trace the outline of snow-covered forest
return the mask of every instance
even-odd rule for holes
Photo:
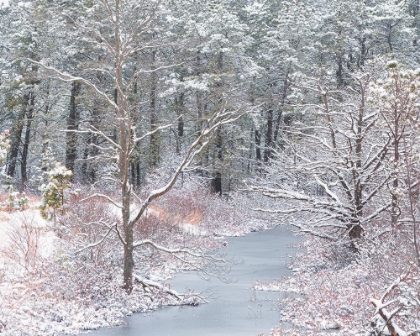
[[[0,7],[0,170],[0,335],[60,335],[120,324],[123,316],[167,305],[199,304],[207,299],[199,293],[177,293],[165,282],[178,271],[197,268],[204,276],[224,277],[229,261],[214,253],[225,245],[224,238],[287,223],[304,239],[292,264],[294,277],[253,285],[256,290],[277,290],[289,293],[282,302],[283,319],[269,335],[384,335],[403,336],[420,334],[420,17],[420,0],[166,0],[10,0]]]

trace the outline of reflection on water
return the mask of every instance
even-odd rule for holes
[[[108,329],[101,329],[91,334],[95,336],[178,336],[193,335],[197,333],[201,336],[225,335],[229,336],[256,335],[263,332],[267,332],[278,324],[280,313],[277,300],[281,297],[281,293],[261,292],[254,291],[250,288],[255,281],[267,281],[291,274],[286,266],[288,259],[287,255],[293,252],[287,246],[298,242],[299,238],[293,236],[286,227],[278,227],[274,229],[250,234],[245,237],[230,238],[228,247],[222,251],[230,258],[240,259],[244,262],[233,264],[230,275],[233,281],[224,283],[216,279],[204,280],[194,272],[179,274],[170,282],[173,289],[182,292],[189,288],[196,292],[202,292],[208,299],[209,303],[198,306],[170,307],[148,314],[136,314],[126,319],[127,325]]]

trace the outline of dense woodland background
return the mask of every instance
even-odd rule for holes
[[[386,312],[383,304],[399,284],[418,272],[420,257],[418,242],[420,175],[420,0],[362,0],[342,1],[306,0],[172,1],[138,0],[42,0],[24,1],[10,0],[9,5],[0,9],[1,48],[0,53],[0,130],[8,130],[9,148],[4,164],[3,185],[36,194],[55,161],[61,162],[74,173],[70,182],[75,186],[88,186],[115,204],[121,202],[124,251],[124,283],[128,292],[132,291],[133,249],[147,243],[133,240],[133,229],[149,205],[173,187],[175,182],[192,176],[213,193],[225,195],[241,190],[255,197],[252,208],[268,215],[270,221],[292,224],[301,232],[310,233],[332,248],[341,265],[363,259],[372,270],[373,260],[388,280],[399,277],[380,300],[370,302],[377,308],[378,328],[398,335],[398,327],[389,321],[402,310],[419,305],[418,296],[407,290],[407,300],[395,314]],[[404,317],[396,321],[414,330],[419,330],[418,320]],[[133,217],[129,206],[133,200],[141,200],[140,211]],[[167,187],[149,192],[163,181]],[[412,281],[409,288],[418,288],[418,282]]]
[[[130,89],[130,104],[137,134],[142,134],[163,125],[170,126],[139,143],[130,158],[131,183],[137,187],[143,184],[148,173],[169,164],[201,127],[207,116],[221,107],[233,110],[240,108],[250,110],[246,116],[234,124],[219,129],[205,153],[200,157],[201,175],[211,178],[221,175],[224,193],[237,186],[243,178],[261,173],[263,165],[284,155],[274,155],[275,150],[285,150],[291,137],[288,129],[299,123],[315,123],[317,109],[303,106],[309,103],[318,103],[321,98],[317,93],[305,89],[310,79],[319,80],[323,88],[335,91],[334,95],[358,95],[356,77],[368,72],[373,79],[386,76],[385,66],[375,66],[383,59],[396,59],[409,69],[418,67],[419,1],[151,1],[138,4],[137,13],[123,12],[127,30],[153,11],[153,20],[149,29],[137,37],[136,44],[143,47],[131,55],[124,68],[124,76],[128,77],[138,70],[143,70]],[[70,81],[64,82],[50,77],[44,69],[28,60],[32,59],[75,75],[84,76],[98,84],[110,96],[116,96],[115,85],[105,72],[112,69],[112,60],[104,44],[93,32],[97,30],[107,37],[110,20],[96,1],[10,1],[10,5],[1,9],[1,126],[10,130],[11,147],[7,159],[6,172],[19,189],[37,190],[37,176],[47,163],[42,160],[52,154],[74,172],[73,182],[96,183],[107,170],[112,168],[112,162],[103,165],[103,139],[94,134],[68,132],[86,130],[88,124],[115,138],[117,134],[112,124],[112,110],[83,83]],[[123,6],[137,6],[123,0]],[[304,141],[294,141],[304,147]]]

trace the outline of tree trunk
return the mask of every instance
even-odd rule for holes
[[[134,249],[133,245],[134,239],[133,231],[133,227],[129,225],[125,225],[124,230],[125,237],[124,252],[124,268],[123,272],[124,282],[124,289],[128,292],[126,293],[131,293],[133,288],[133,280],[134,262],[133,253]],[[126,223],[128,222],[123,222]]]
[[[29,95],[25,93],[24,97],[24,101],[20,110],[18,116],[17,120],[15,122],[11,132],[11,141],[7,169],[7,175],[14,178],[16,167],[17,159],[19,152],[19,148],[21,143],[22,133],[26,111],[28,105],[29,99]]]
[[[355,223],[355,224],[349,226],[349,236],[351,240],[356,240],[361,238],[362,236],[363,230],[359,223]]]
[[[402,111],[399,110],[397,104],[396,104],[392,111],[394,124],[393,126],[394,146],[394,159],[393,157],[394,172],[393,187],[391,209],[391,223],[393,228],[395,229],[397,225],[398,220],[400,213],[399,203],[399,199],[397,191],[399,186],[399,171],[398,173],[400,162],[400,141],[403,137],[404,133],[404,128],[400,128],[400,121],[403,121],[402,115]],[[399,92],[398,82],[395,88],[398,95]]]
[[[362,37],[361,39],[360,37],[360,56],[358,64],[359,68],[362,68],[365,64],[365,60],[367,52],[366,43],[366,37]]]
[[[362,169],[362,157],[363,149],[362,145],[363,139],[363,127],[365,111],[365,87],[361,84],[361,102],[359,108],[357,123],[355,155],[356,162],[355,163],[355,169],[351,172],[353,173],[354,193],[354,203],[356,212],[354,216],[357,220],[357,224],[352,227],[349,233],[351,239],[357,239],[361,238],[362,233],[362,229],[359,220],[363,214],[363,187],[361,180],[360,172]]]
[[[137,186],[140,186],[141,184],[141,171],[140,162],[137,162],[136,166],[137,174]]]
[[[181,93],[177,99],[175,100],[176,108],[178,119],[177,127],[176,146],[176,153],[180,155],[181,147],[181,139],[184,135],[184,122],[183,115],[185,111],[185,105],[184,101],[185,95],[184,93]]]
[[[283,81],[283,85],[281,98],[280,105],[280,109],[276,119],[274,130],[273,143],[273,145],[277,145],[277,142],[281,124],[282,119],[283,115],[282,110],[286,102],[287,95],[289,87],[290,87],[289,76],[290,70],[291,72],[291,67],[289,66],[285,75],[285,77]]]
[[[41,154],[41,158],[44,157],[47,152],[49,145],[49,135],[48,130],[49,120],[48,118],[50,110],[50,98],[49,100],[50,92],[50,81],[47,81],[46,94],[45,102],[44,117],[44,122],[42,136],[41,141],[42,145]],[[47,169],[48,168],[43,165],[41,169],[44,173]]]
[[[90,134],[89,140],[89,157],[88,157],[90,164],[87,166],[89,167],[88,172],[88,176],[90,183],[96,182],[97,178],[97,165],[95,157],[97,157],[99,153],[98,144],[99,146],[99,139],[98,135],[94,134]],[[101,111],[100,110],[100,105],[99,101],[95,101],[92,110],[92,124],[94,128],[98,129],[100,121],[99,119]]]
[[[136,186],[137,180],[137,171],[136,167],[137,163],[135,162],[131,162],[130,173],[131,171],[131,184],[134,186]]]
[[[262,159],[261,150],[261,135],[260,131],[256,129],[255,132],[255,136],[256,154],[256,159],[259,163]]]
[[[273,136],[273,110],[270,108],[267,112],[267,129],[265,141],[264,160],[264,162],[268,163],[271,158],[272,154]]]
[[[157,99],[157,91],[158,77],[155,71],[151,74],[150,101],[150,123],[151,131],[156,130],[158,124],[157,107],[156,103]],[[159,162],[160,151],[159,144],[159,136],[158,131],[150,136],[150,163],[152,167],[156,167]],[[156,50],[153,50],[152,53],[152,60],[151,58],[152,65],[152,69],[156,69]]]
[[[86,138],[86,143],[85,147],[83,151],[83,162],[81,168],[81,175],[84,182],[88,182],[87,178],[88,174],[88,164],[89,152],[89,148],[91,140],[91,136],[89,133]]]
[[[27,120],[25,133],[25,137],[22,151],[21,166],[21,190],[23,191],[25,188],[28,180],[27,167],[27,160],[29,149],[30,140],[31,134],[31,125],[33,117],[34,108],[35,100],[35,96],[33,90],[28,94],[30,95],[29,102],[28,110],[26,118]]]
[[[76,82],[73,82],[72,85],[70,101],[69,112],[69,116],[67,122],[66,145],[66,167],[74,172],[75,170],[75,163],[77,156],[77,139],[78,139],[76,131],[80,120],[80,113],[77,108],[76,100],[78,95],[80,91],[80,84]]]
[[[216,173],[216,174],[213,180],[213,184],[212,188],[214,193],[221,195],[222,195],[222,177],[220,173]]]
[[[274,133],[273,140],[273,144],[275,144],[277,148],[277,142],[279,133],[280,133],[280,129],[282,117],[283,114],[282,111],[279,111],[279,112],[276,119]]]
[[[337,83],[337,87],[341,88],[344,84],[343,73],[343,56],[342,52],[338,52],[336,55],[337,69],[336,73]]]
[[[389,47],[389,52],[391,52],[392,53],[394,49],[393,48],[392,42],[393,32],[393,28],[394,26],[390,23],[388,26],[387,43]]]

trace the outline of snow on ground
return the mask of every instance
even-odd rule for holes
[[[136,254],[136,280],[133,292],[129,296],[122,288],[122,249],[117,237],[107,239],[106,243],[85,251],[83,247],[94,241],[98,241],[103,235],[103,228],[96,225],[101,221],[118,221],[119,215],[106,204],[95,199],[80,203],[75,199],[69,199],[67,214],[58,214],[55,222],[44,221],[36,208],[13,212],[0,212],[0,335],[42,335],[75,334],[83,331],[121,324],[125,315],[153,310],[166,305],[196,304],[200,299],[190,293],[185,295],[174,293],[164,281],[177,272],[195,267],[205,267],[203,261],[191,260],[187,263],[175,257],[143,246]],[[200,252],[210,251],[224,246],[222,235],[242,235],[264,225],[247,217],[248,212],[234,207],[219,197],[203,194],[199,191],[184,197],[169,194],[153,207],[148,216],[142,219],[137,228],[139,236],[150,238],[165,246],[172,248],[184,246],[187,241],[190,248]]]
[[[291,266],[294,272],[294,276],[265,283],[257,282],[253,285],[254,290],[282,291],[282,298],[279,309],[282,315],[280,319],[281,327],[270,332],[269,336],[292,335],[388,335],[388,331],[379,315],[375,315],[382,325],[373,330],[372,320],[376,310],[370,303],[371,299],[378,299],[382,297],[385,290],[395,278],[406,272],[408,264],[411,271],[407,281],[388,296],[385,301],[395,303],[383,306],[390,310],[400,308],[392,320],[405,330],[420,330],[420,306],[418,299],[418,289],[419,269],[402,256],[401,246],[411,248],[407,244],[403,245],[392,243],[399,240],[392,235],[375,249],[371,241],[366,249],[361,248],[357,255],[342,246],[325,245],[325,241],[312,237],[307,237],[298,247],[301,252],[293,259]],[[398,248],[400,253],[395,253]],[[380,329],[384,333],[378,333]]]
[[[24,266],[18,264],[22,261],[16,254],[13,258],[6,252],[12,250],[23,254],[32,252],[27,248],[31,243],[29,240],[29,231],[32,231],[34,235],[39,235],[36,244],[37,253],[40,257],[47,258],[53,253],[54,245],[54,240],[58,237],[53,233],[51,224],[42,218],[37,209],[30,209],[23,211],[16,211],[12,212],[0,211],[0,274],[5,272],[6,265],[17,268]]]

